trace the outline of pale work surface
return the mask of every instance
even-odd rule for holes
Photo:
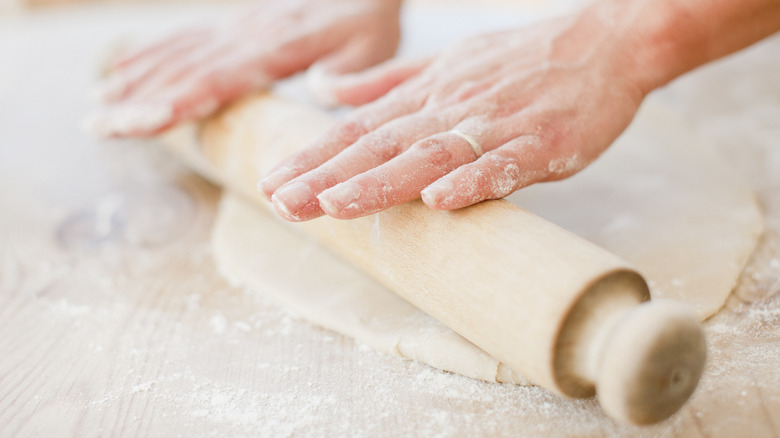
[[[780,431],[780,201],[780,87],[773,74],[780,70],[780,41],[776,39],[744,55],[688,78],[656,97],[680,110],[680,116],[709,139],[752,184],[765,210],[766,232],[725,309],[706,323],[711,358],[700,387],[689,405],[668,421],[647,429],[619,426],[604,416],[594,401],[565,402],[539,388],[486,383],[446,373],[364,348],[348,339],[307,324],[256,295],[231,287],[217,274],[208,241],[219,193],[150,142],[99,144],[79,134],[78,121],[89,106],[85,96],[97,53],[112,36],[140,27],[160,12],[138,9],[123,13],[122,26],[95,8],[1,24],[0,52],[7,61],[0,70],[0,324],[0,435],[69,435],[368,436],[510,436],[601,435],[690,436],[776,436]]]

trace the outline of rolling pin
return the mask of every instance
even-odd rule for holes
[[[667,418],[683,405],[696,387],[707,355],[702,327],[684,305],[669,301],[651,301],[647,284],[635,270],[613,254],[504,200],[490,201],[452,212],[431,210],[418,200],[363,218],[345,221],[324,217],[291,226],[306,232],[408,301],[434,317],[529,380],[566,397],[579,398],[597,395],[604,410],[614,418],[636,424],[650,424]],[[202,175],[270,209],[270,204],[256,190],[256,182],[277,162],[304,146],[333,123],[333,116],[309,106],[264,93],[243,99],[199,126],[182,127],[168,134],[165,142]]]

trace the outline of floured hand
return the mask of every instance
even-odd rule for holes
[[[260,189],[271,198],[278,213],[286,219],[296,221],[312,219],[325,213],[342,220],[361,216],[421,197],[426,204],[434,209],[456,209],[488,199],[501,198],[522,187],[537,182],[569,177],[595,159],[629,124],[646,92],[630,79],[631,58],[599,18],[585,14],[554,19],[528,28],[474,37],[455,45],[428,63],[407,64],[397,60],[351,76],[350,81],[335,88],[332,93],[343,101],[362,103],[377,97],[396,84],[387,94],[361,108],[333,127],[305,150],[284,162],[258,184]]]
[[[400,0],[277,0],[260,4],[242,14],[212,26],[191,29],[174,35],[164,40],[121,57],[109,66],[110,74],[99,90],[106,108],[87,121],[89,130],[106,137],[148,136],[155,135],[180,122],[203,118],[227,103],[255,89],[266,87],[276,80],[288,76],[313,65],[314,82],[327,82],[331,76],[358,71],[390,58],[398,46]]]

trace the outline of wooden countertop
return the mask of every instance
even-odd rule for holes
[[[767,232],[725,309],[705,324],[710,344],[710,360],[701,383],[691,402],[670,420],[648,428],[622,426],[605,417],[593,400],[565,401],[538,388],[484,383],[441,372],[423,365],[376,353],[342,336],[314,327],[251,292],[232,287],[216,273],[208,241],[219,191],[179,164],[153,141],[98,142],[79,132],[79,119],[88,112],[87,89],[93,79],[98,55],[112,38],[134,29],[151,30],[162,20],[181,22],[210,13],[206,6],[185,13],[172,7],[112,7],[87,7],[0,21],[0,214],[0,436],[524,436],[779,436],[780,432],[780,130],[779,39],[686,79],[655,97],[670,102],[744,173],[754,186],[766,210]]]

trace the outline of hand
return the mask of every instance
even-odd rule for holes
[[[522,187],[538,182],[557,180],[573,175],[593,160],[627,127],[647,92],[632,80],[632,58],[597,15],[587,13],[556,19],[527,28],[471,38],[450,48],[426,65],[413,68],[394,61],[351,76],[351,86],[342,85],[336,96],[362,96],[369,98],[387,90],[387,83],[402,83],[381,98],[353,112],[300,153],[286,160],[258,184],[261,190],[271,198],[280,216],[292,221],[310,220],[325,213],[340,219],[355,218],[421,197],[431,209],[457,209],[488,199],[501,198]]]
[[[187,30],[157,43],[121,57],[109,66],[111,73],[102,87],[101,96],[107,107],[88,123],[94,131],[108,137],[141,136],[155,135],[180,122],[206,117],[225,104],[255,89],[266,87],[276,80],[288,76],[315,64],[314,70],[321,83],[330,76],[361,70],[392,57],[398,45],[400,0],[277,0],[263,3],[246,13],[213,26]]]

